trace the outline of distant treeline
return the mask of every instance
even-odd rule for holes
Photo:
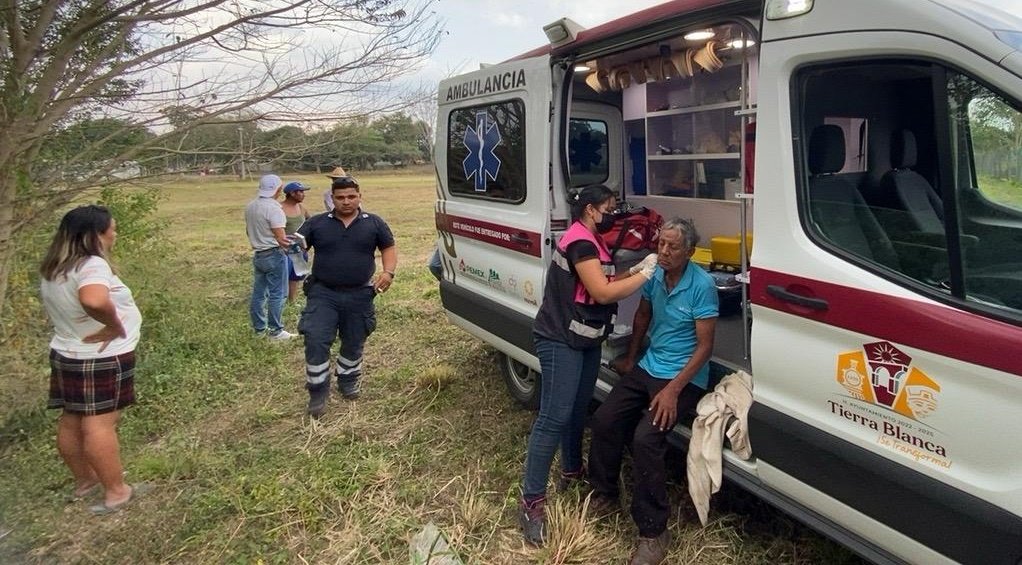
[[[382,167],[398,167],[431,161],[431,131],[428,124],[400,113],[373,119],[351,120],[328,127],[306,128],[290,125],[266,128],[256,120],[218,120],[196,126],[190,125],[202,118],[185,108],[173,110],[180,116],[171,116],[171,123],[188,124],[188,128],[172,132],[154,144],[157,134],[126,119],[107,118],[82,119],[51,133],[40,155],[40,164],[64,167],[69,163],[78,164],[76,174],[86,173],[91,169],[106,167],[129,149],[148,143],[154,145],[139,154],[129,163],[114,163],[115,167],[128,175],[185,172],[205,172],[211,174],[238,174],[244,166],[248,171],[271,168],[275,170],[320,172],[338,166],[362,171]]]

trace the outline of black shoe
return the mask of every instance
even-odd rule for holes
[[[545,497],[529,501],[525,499],[521,500],[518,510],[518,520],[523,533],[524,540],[528,543],[537,547],[542,547],[545,540]]]
[[[353,379],[344,379],[338,378],[337,385],[339,391],[344,398],[348,400],[354,400],[359,398],[360,394],[360,385],[359,378],[357,377]]]
[[[321,417],[325,410],[329,394],[329,386],[325,386],[319,389],[310,389],[309,394],[310,396],[307,411],[312,418],[317,419]]]

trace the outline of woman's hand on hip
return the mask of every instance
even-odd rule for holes
[[[104,326],[98,331],[83,338],[83,343],[100,343],[101,345],[98,352],[103,352],[110,344],[114,339],[126,337],[126,332],[122,324],[115,327],[109,326]]]

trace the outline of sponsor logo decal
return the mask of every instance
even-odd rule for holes
[[[538,301],[536,300],[534,292],[535,292],[534,283],[530,280],[525,280],[523,284],[523,297],[526,302],[533,305],[538,305]]]
[[[473,266],[465,262],[462,258],[458,265],[458,270],[463,273],[484,281],[489,286],[495,289],[503,291],[504,287],[499,273],[490,267],[488,271],[478,267]]]
[[[446,102],[454,101],[467,98],[502,92],[513,89],[525,88],[526,84],[525,74],[524,70],[504,72],[481,79],[470,80],[457,85],[448,87],[446,94]]]
[[[941,389],[940,385],[920,369],[912,365],[912,358],[888,341],[865,343],[861,349],[837,355],[836,381],[844,390],[845,396],[826,401],[831,414],[877,433],[877,444],[921,461],[946,469],[952,465],[942,434],[922,421],[938,411]]]
[[[483,270],[473,266],[469,265],[462,259],[459,264],[459,269],[461,272],[486,280],[486,274]]]
[[[469,181],[474,181],[474,190],[478,192],[485,192],[487,188],[487,179],[496,181],[502,163],[493,151],[501,143],[502,139],[497,123],[492,120],[487,112],[480,111],[476,113],[476,127],[467,127],[463,139],[463,144],[468,150],[468,154],[463,161],[464,178]]]
[[[489,268],[488,283],[491,287],[498,289],[503,290],[503,285],[499,273],[494,270],[495,269]]]

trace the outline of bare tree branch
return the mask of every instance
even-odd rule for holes
[[[342,141],[330,133],[373,115],[407,109],[427,95],[423,90],[396,82],[417,68],[434,49],[441,36],[441,25],[429,0],[0,0],[0,307],[2,311],[14,235],[87,190],[110,181],[125,161],[146,164],[145,176],[208,163],[221,167],[268,157],[299,161]],[[304,134],[287,152],[259,136],[285,124],[296,124]],[[91,132],[74,129],[85,122],[108,128]]]

